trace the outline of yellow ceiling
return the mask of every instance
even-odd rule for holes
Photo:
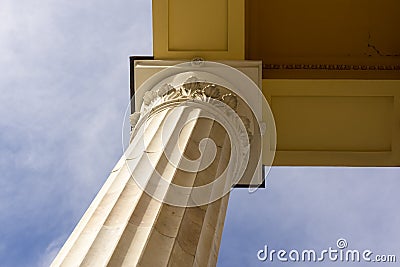
[[[268,69],[275,69],[269,64],[284,65],[298,64],[309,65],[307,68],[321,68],[317,65],[330,64],[344,65],[343,68],[357,66],[367,66],[373,70],[380,67],[388,73],[395,66],[399,66],[400,62],[400,1],[396,0],[291,0],[246,0],[246,59],[261,59]],[[398,71],[393,73],[395,78],[399,78]]]

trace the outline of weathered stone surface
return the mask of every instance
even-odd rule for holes
[[[153,115],[145,132],[147,146],[141,151],[133,150],[128,154],[126,163],[119,162],[111,174],[108,180],[54,261],[52,266],[180,266],[215,266],[222,232],[222,228],[226,210],[228,195],[210,204],[197,207],[178,207],[163,203],[153,198],[135,183],[131,176],[149,177],[148,187],[152,188],[160,175],[166,180],[185,186],[196,186],[209,183],[221,174],[229,159],[229,144],[226,140],[227,136],[218,124],[203,119],[195,119],[183,130],[178,132],[174,130],[174,125],[169,125],[170,130],[166,144],[171,155],[165,155],[161,148],[163,124],[170,112],[166,110]],[[177,149],[184,148],[183,154],[191,160],[196,160],[199,156],[199,142],[204,138],[215,139],[218,145],[215,159],[209,167],[196,173],[184,171],[169,162],[168,156],[173,157],[179,156]],[[184,111],[172,114],[173,118],[168,118],[168,123],[173,124],[185,119],[187,115]],[[138,138],[145,138],[139,135],[132,140],[132,144],[139,144]],[[194,166],[199,166],[208,159],[202,158]],[[167,190],[166,195],[174,194],[173,190]],[[187,201],[193,200],[190,194],[186,196]]]

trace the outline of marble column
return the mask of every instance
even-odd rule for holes
[[[229,195],[229,190],[232,185],[232,175],[241,170],[236,166],[231,166],[232,157],[244,160],[248,154],[249,131],[246,127],[247,121],[236,113],[238,100],[229,90],[209,83],[191,81],[178,88],[166,85],[145,94],[142,111],[131,116],[133,127],[131,142],[126,152],[111,173],[106,182],[54,260],[52,266],[203,266],[216,266]],[[204,190],[197,190],[208,185]]]

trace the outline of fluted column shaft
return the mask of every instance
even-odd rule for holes
[[[196,107],[176,107],[172,106],[160,110],[151,115],[146,124],[142,124],[143,132],[134,137],[126,154],[116,165],[106,182],[61,250],[52,264],[52,266],[164,266],[215,266],[222,234],[229,194],[211,203],[195,207],[180,207],[161,202],[151,196],[152,190],[157,190],[158,176],[175,185],[194,187],[210,183],[217,177],[221,176],[228,164],[231,151],[230,140],[224,128],[218,122],[202,117],[203,109]],[[178,165],[171,164],[170,159],[179,155],[180,149],[188,159],[195,160],[200,157],[199,144],[205,138],[210,138],[215,142],[216,148],[215,158],[208,167],[197,172],[188,171]],[[143,189],[135,181],[135,177],[143,177],[147,181]],[[174,191],[167,188],[165,196],[170,198]],[[196,164],[209,160],[203,156]],[[185,123],[183,129],[174,126]],[[188,194],[187,201],[194,201]],[[207,143],[206,148],[212,144]]]

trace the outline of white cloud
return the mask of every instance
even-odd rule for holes
[[[0,213],[1,233],[0,256],[8,266],[46,266],[51,260],[93,198],[121,153],[121,124],[129,94],[128,55],[151,54],[151,31],[150,0],[134,1],[121,0],[113,1],[42,0],[38,1],[18,0],[2,0],[0,4],[0,115],[0,188]],[[395,211],[399,199],[394,194],[398,184],[392,177],[399,176],[398,170],[368,170],[364,171],[288,168],[273,170],[268,180],[269,188],[249,195],[245,189],[232,195],[226,227],[230,243],[222,243],[232,256],[239,255],[249,262],[254,262],[253,247],[269,242],[279,245],[325,245],[340,234],[347,235],[355,245],[363,244],[391,248],[398,248],[400,218]],[[239,263],[236,257],[231,262],[227,258],[224,267]],[[284,235],[283,229],[296,236]]]
[[[64,242],[67,237],[64,235],[60,237],[55,239],[52,241],[50,243],[46,248],[43,254],[38,262],[38,267],[45,267],[50,266],[51,263],[54,259],[58,252],[61,248]]]
[[[14,266],[35,265],[35,261],[42,263],[53,256],[58,247],[54,245],[63,242],[93,198],[122,152],[121,139],[122,117],[129,100],[129,55],[151,54],[151,22],[150,11],[151,1],[58,1],[47,0],[33,1],[22,0],[18,1],[5,0],[0,2],[0,16],[2,20],[0,27],[0,115],[0,168],[2,175],[0,181],[0,223],[4,226],[0,232],[4,239],[5,250],[10,250],[14,243],[21,243],[13,248],[14,254],[5,255],[5,261]],[[29,248],[31,252],[20,258],[14,256]],[[40,259],[41,251],[50,256]]]

